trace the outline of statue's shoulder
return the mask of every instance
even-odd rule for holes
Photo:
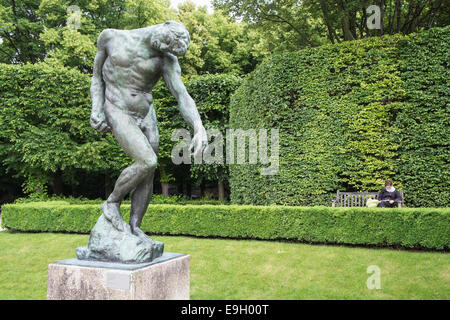
[[[165,52],[164,54],[163,52],[163,72],[167,74],[181,74],[181,68],[178,61],[178,58],[170,53]]]
[[[116,35],[119,30],[115,29],[111,29],[107,28],[109,29],[104,29],[99,35],[97,41],[97,45],[104,45]]]
[[[178,58],[174,55],[170,53],[166,52],[163,54],[164,63],[170,65],[178,65]]]

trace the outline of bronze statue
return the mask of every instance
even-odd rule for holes
[[[123,30],[107,29],[102,31],[98,38],[97,44],[98,50],[95,58],[91,89],[92,103],[91,126],[101,132],[111,131],[122,148],[135,162],[121,173],[117,180],[113,191],[101,207],[103,214],[92,231],[88,247],[78,248],[77,254],[80,259],[123,260],[107,253],[100,242],[106,237],[110,238],[103,229],[114,227],[114,232],[143,243],[152,244],[154,253],[139,252],[147,258],[138,258],[135,262],[149,261],[162,253],[162,243],[151,240],[139,229],[152,195],[154,173],[157,166],[157,158],[159,138],[151,91],[161,77],[178,102],[181,113],[185,121],[194,129],[194,136],[191,145],[196,156],[201,153],[207,144],[207,136],[194,101],[188,93],[181,79],[181,71],[177,57],[185,54],[189,47],[190,36],[183,24],[172,21],[168,21],[162,24],[131,30]],[[123,221],[120,211],[120,203],[129,192],[131,200],[131,208],[129,225]],[[130,250],[130,243],[125,245],[114,240],[118,246],[125,247],[111,251]]]

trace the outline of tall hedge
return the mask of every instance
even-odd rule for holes
[[[450,27],[433,29],[406,37],[396,36],[384,36],[309,49],[297,52],[275,55],[267,59],[247,78],[233,96],[230,107],[230,125],[235,128],[279,128],[280,164],[278,175],[262,176],[258,169],[264,165],[235,165],[230,167],[231,200],[235,203],[252,204],[329,205],[336,191],[378,191],[387,177],[394,180],[396,188],[405,190],[406,206],[450,206],[450,170],[448,165],[450,137],[449,126],[449,102],[448,87],[450,76],[449,67]]]
[[[450,202],[450,71],[450,27],[443,29],[432,29],[427,32],[413,35],[399,42],[399,53],[400,67],[405,95],[404,100],[393,125],[397,129],[396,142],[399,146],[397,161],[397,176],[407,188],[406,200],[416,206],[449,206]]]

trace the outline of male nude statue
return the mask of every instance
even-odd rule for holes
[[[150,201],[153,190],[153,181],[157,158],[159,139],[155,113],[151,91],[161,77],[178,102],[181,113],[186,122],[194,129],[194,137],[191,144],[196,156],[207,146],[207,135],[194,102],[181,81],[181,71],[177,57],[185,54],[189,46],[190,36],[183,24],[172,21],[168,21],[162,24],[131,30],[106,29],[99,35],[97,43],[98,50],[95,58],[91,89],[92,103],[91,126],[100,132],[111,131],[122,148],[135,162],[121,173],[117,180],[113,191],[101,208],[104,215],[118,231],[125,230],[127,226],[120,215],[120,205],[125,196],[131,192],[131,208],[129,225],[133,234],[140,237],[146,236],[140,229],[141,222]]]

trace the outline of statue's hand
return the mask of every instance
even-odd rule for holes
[[[189,150],[193,150],[191,149],[194,148],[194,152],[193,154],[195,158],[201,157],[202,154],[204,149],[205,149],[208,144],[208,140],[206,131],[204,127],[200,125],[199,129],[195,130],[193,139],[190,145]]]
[[[90,119],[90,121],[91,127],[100,132],[106,132],[111,131],[111,129],[107,123],[106,121],[105,114],[102,112],[92,112]]]

